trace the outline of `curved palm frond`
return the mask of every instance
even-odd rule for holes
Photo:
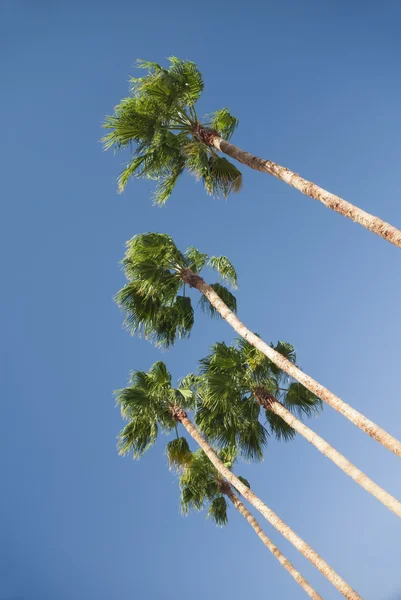
[[[182,469],[190,463],[192,459],[192,455],[187,441],[184,437],[180,437],[169,442],[166,447],[166,451],[168,458],[170,468],[175,468]]]
[[[210,286],[218,295],[228,307],[232,312],[237,313],[237,304],[235,296],[224,286],[218,283],[210,284]],[[220,314],[217,311],[214,306],[212,306],[206,296],[202,295],[199,304],[203,311],[209,314],[213,318],[221,318]]]
[[[301,417],[304,415],[309,417],[316,413],[320,412],[322,409],[322,401],[318,398],[301,384],[297,382],[292,382],[288,387],[283,395],[282,402],[287,409]]]
[[[216,270],[220,275],[224,282],[225,280],[234,290],[237,286],[237,274],[235,268],[226,256],[212,256],[208,259],[207,263],[209,267]]]
[[[222,526],[226,525],[228,520],[227,513],[227,502],[225,496],[228,491],[228,483],[224,481],[202,450],[198,450],[192,454],[192,459],[184,468],[180,477],[181,499],[181,508],[183,513],[186,514],[192,509],[199,511],[207,507],[207,517],[211,519],[217,526]],[[219,456],[226,466],[231,469],[235,460],[235,456],[227,450],[219,450]],[[249,487],[249,482],[243,478],[239,479]]]
[[[220,526],[221,527],[226,525],[228,521],[227,512],[227,503],[225,497],[220,495],[213,499],[209,506],[207,516],[212,519],[216,526]]]
[[[228,108],[224,108],[214,112],[207,116],[208,120],[210,119],[210,124],[211,128],[218,131],[218,132],[224,139],[229,140],[232,136],[237,126],[238,126],[239,120],[230,114]]]

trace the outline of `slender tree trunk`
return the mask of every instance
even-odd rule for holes
[[[321,202],[327,207],[363,226],[370,231],[388,241],[401,249],[401,231],[397,228],[375,216],[368,213],[350,203],[342,198],[327,191],[314,183],[303,178],[289,169],[271,161],[259,158],[242,150],[218,136],[209,134],[208,139],[210,144],[223,153],[255,170],[266,172],[293,187],[303,194]]]
[[[230,491],[225,492],[235,507],[239,512],[248,522],[265,545],[287,571],[313,600],[322,600],[322,597],[318,594],[293,565],[281,552],[264,532],[255,518],[235,494],[234,494],[230,486]]]
[[[220,474],[224,478],[230,483],[290,542],[332,583],[345,598],[352,600],[361,600],[361,598],[326,562],[322,557],[318,554],[305,542],[269,508],[239,479],[223,464],[213,450],[190,420],[189,420],[185,411],[177,409],[175,413],[175,418],[180,421],[190,435],[202,449]]]
[[[213,289],[197,274],[186,268],[182,273],[182,279],[207,297],[209,301],[219,313],[232,327],[237,333],[271,360],[278,367],[303,385],[314,394],[348,419],[355,425],[395,454],[401,457],[401,442],[357,411],[315,380],[303,372],[290,361],[249,330],[227,306]]]
[[[362,487],[378,499],[383,504],[399,517],[401,518],[401,503],[395,498],[378,485],[356,467],[345,457],[322,438],[304,424],[271,395],[269,399],[266,399],[255,392],[258,401],[266,410],[270,410],[281,418],[296,431],[314,446],[325,456],[331,460],[345,473],[353,479]]]

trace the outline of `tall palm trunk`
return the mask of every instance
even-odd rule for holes
[[[203,129],[200,133],[201,138],[218,150],[252,169],[268,173],[298,190],[303,194],[321,202],[327,207],[363,226],[370,231],[388,241],[401,249],[401,230],[382,220],[378,217],[370,214],[355,206],[342,198],[327,191],[316,184],[305,179],[289,169],[269,160],[262,159],[240,149],[234,145],[226,141],[212,131]]]
[[[318,594],[293,565],[281,552],[264,532],[255,518],[235,494],[232,490],[230,485],[227,483],[227,489],[224,489],[224,493],[228,496],[234,506],[238,511],[248,522],[265,545],[287,571],[303,589],[313,600],[322,600],[322,597]]]
[[[198,430],[189,419],[185,411],[181,409],[176,409],[174,415],[175,419],[179,421],[185,428],[188,433],[197,443],[202,449],[220,474],[224,478],[230,483],[290,542],[333,584],[344,597],[350,600],[361,600],[361,598],[322,558],[269,508],[239,479],[224,465]]]
[[[291,362],[248,329],[227,306],[213,289],[197,274],[185,268],[181,274],[183,281],[206,296],[211,304],[239,335],[260,351],[282,370],[302,384],[315,395],[348,419],[371,437],[396,454],[401,457],[401,442],[357,411],[315,380],[303,372]]]
[[[345,473],[375,497],[399,517],[401,518],[401,503],[395,498],[378,485],[356,467],[345,457],[322,438],[304,424],[271,395],[262,390],[255,390],[255,396],[260,404],[267,410],[269,410],[280,417],[290,426],[307,440],[314,446],[325,456],[331,460]]]

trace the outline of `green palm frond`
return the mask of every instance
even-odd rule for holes
[[[293,382],[288,387],[284,395],[282,402],[287,409],[301,417],[304,415],[309,417],[318,412],[322,409],[322,401],[311,392],[304,387],[301,383]]]
[[[183,172],[185,167],[185,163],[181,160],[177,160],[177,164],[171,167],[171,172],[160,180],[154,193],[154,203],[159,206],[163,206],[171,195],[178,180],[180,176]]]
[[[279,416],[268,410],[266,413],[266,419],[272,433],[278,441],[290,441],[295,437],[296,433],[294,429],[290,426]]]
[[[149,405],[149,397],[146,388],[134,384],[129,387],[115,391],[117,405],[120,407],[122,417],[128,419],[134,414],[143,414]]]
[[[207,116],[210,121],[211,128],[216,130],[219,132],[220,136],[228,140],[231,138],[237,126],[238,126],[239,120],[230,114],[229,110],[227,108],[223,108]]]
[[[235,313],[237,312],[237,304],[235,296],[224,286],[218,283],[209,285],[218,295],[231,311]],[[199,304],[203,311],[207,312],[212,317],[221,317],[217,311],[214,306],[212,306],[206,296],[202,295]]]
[[[235,268],[226,256],[213,256],[208,259],[208,266],[215,270],[219,273],[223,280],[227,282],[234,290],[237,286],[237,274]]]
[[[188,262],[188,268],[189,268],[196,273],[200,272],[208,261],[208,255],[199,251],[199,250],[192,246],[190,246],[185,253],[186,258]]]
[[[156,422],[150,421],[146,418],[136,417],[127,424],[120,433],[118,439],[118,443],[119,453],[122,455],[132,453],[134,459],[139,459],[156,441],[158,433],[158,427]]]
[[[253,409],[249,410],[250,404],[247,400],[238,398],[234,393],[228,397],[220,397],[220,402],[216,396],[217,401],[208,403],[207,391],[202,397],[203,403],[197,408],[196,419],[196,424],[213,443],[222,451],[229,452],[230,456],[240,455],[246,462],[263,460],[263,452],[268,442],[269,433],[259,421],[259,407],[255,404]]]
[[[221,527],[226,525],[228,520],[227,515],[227,504],[226,499],[222,496],[218,496],[213,499],[209,506],[207,516],[212,519],[212,520],[216,525]]]
[[[118,192],[121,193],[123,192],[130,178],[134,177],[136,175],[141,178],[143,172],[144,172],[143,166],[146,159],[146,155],[142,155],[135,157],[130,161],[126,167],[120,174],[117,179],[118,183]]]
[[[194,314],[190,298],[179,296],[171,303],[164,303],[157,298],[142,296],[136,289],[136,282],[131,282],[116,294],[116,301],[125,313],[125,325],[131,333],[141,337],[142,335],[157,346],[168,348],[174,344],[176,340],[189,337],[194,321]]]
[[[238,475],[237,478],[245,485],[249,488],[250,488],[250,484],[248,480],[247,479],[243,477]]]
[[[295,364],[296,362],[296,352],[294,346],[287,342],[282,341],[278,341],[276,345],[271,344],[271,345],[275,350],[281,354],[291,362]]]
[[[125,98],[115,108],[115,114],[111,116],[106,117],[103,127],[112,131],[101,139],[105,150],[112,148],[116,150],[135,144],[150,144],[156,132],[161,126],[157,113],[153,111],[151,106],[148,102],[145,106],[135,98]]]
[[[203,495],[196,494],[191,487],[187,486],[182,488],[181,495],[181,510],[183,514],[187,515],[191,509],[199,511],[203,509],[206,500]]]
[[[179,251],[170,235],[166,234],[149,232],[149,233],[136,235],[127,242],[125,256],[122,263],[125,267],[127,278],[131,278],[137,276],[137,269],[148,263],[154,264],[159,268],[171,269],[176,265],[182,268],[186,266],[185,256]]]
[[[191,390],[193,393],[197,388],[197,387],[199,380],[199,376],[195,374],[191,373],[179,380],[179,389],[184,389]]]
[[[208,161],[209,165],[207,174],[204,180],[206,191],[211,195],[227,198],[230,193],[235,192],[239,192],[242,187],[242,174],[235,165],[225,158],[211,154]]]
[[[182,387],[180,387],[174,390],[177,400],[178,405],[185,409],[192,409],[196,407],[196,397],[194,393],[191,389]]]
[[[182,95],[187,106],[193,106],[198,100],[204,87],[202,76],[195,63],[190,61],[185,61],[176,57],[169,57],[170,65],[170,73],[177,74],[180,78],[180,82],[183,87],[183,91]]]
[[[151,367],[148,374],[152,381],[156,386],[165,387],[171,387],[171,376],[164,362],[160,361],[156,361]]]
[[[188,465],[192,459],[192,454],[189,447],[188,443],[186,439],[182,437],[169,441],[166,447],[166,451],[170,467],[171,468],[175,467],[181,469]]]

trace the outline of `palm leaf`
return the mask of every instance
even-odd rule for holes
[[[182,437],[168,442],[166,449],[167,454],[170,468],[176,467],[178,468],[182,468],[186,466],[191,462],[192,458],[192,454],[189,447],[188,443],[186,439]]]
[[[225,281],[235,289],[237,286],[237,275],[234,267],[226,256],[213,256],[208,259],[208,266],[216,270]]]
[[[294,429],[290,426],[279,416],[268,410],[266,412],[266,418],[270,428],[272,432],[278,440],[285,441],[290,441],[295,437],[296,433]]]
[[[227,516],[227,503],[224,496],[218,496],[211,502],[208,511],[207,516],[213,520],[216,525],[221,527],[227,524],[228,519]]]
[[[235,296],[224,286],[218,283],[209,285],[232,312],[237,313],[237,304]],[[221,317],[217,311],[213,305],[212,306],[206,296],[202,295],[199,304],[203,311],[208,312],[211,317]]]
[[[205,178],[205,187],[209,194],[214,196],[227,198],[230,193],[235,192],[239,192],[242,186],[242,175],[236,166],[224,157],[217,156],[212,154],[209,158],[209,167],[207,176]]]
[[[207,117],[211,119],[210,124],[211,128],[217,130],[221,137],[227,140],[229,140],[233,134],[239,122],[239,120],[230,114],[229,110],[226,108],[218,110]]]
[[[313,414],[319,412],[322,408],[322,401],[300,383],[296,382],[290,384],[284,395],[283,402],[286,408],[300,416],[305,415],[309,417]]]

